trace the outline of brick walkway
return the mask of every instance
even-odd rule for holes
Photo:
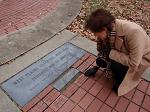
[[[103,72],[99,70],[96,75],[96,77],[94,77],[88,78],[84,76],[84,71],[95,64],[94,60],[97,58],[90,54],[87,54],[77,61],[72,67],[76,68],[81,72],[79,77],[64,90],[63,91],[59,91],[55,89],[50,85],[46,88],[21,109],[25,112],[150,112],[150,83],[143,80],[141,82],[136,88],[127,94],[123,96],[119,97],[112,91],[111,92],[111,88],[113,85],[114,81],[113,79],[109,79],[105,77]]]
[[[46,15],[47,13],[51,12],[53,8],[55,8],[58,2],[58,0],[4,0],[0,2],[0,36],[7,34],[13,31],[18,30],[21,28],[26,26],[30,24],[36,20],[41,18],[41,17]]]

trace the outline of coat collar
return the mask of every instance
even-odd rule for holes
[[[116,28],[116,35],[119,36],[124,36],[125,35],[123,29],[123,22],[124,20],[117,19],[115,20],[116,26],[115,24]]]

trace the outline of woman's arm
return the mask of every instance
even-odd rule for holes
[[[143,54],[144,48],[144,37],[143,32],[142,32],[138,30],[134,31],[133,32],[131,35],[127,35],[129,36],[125,38],[127,38],[127,42],[129,50],[129,55],[126,55],[125,53],[117,51],[118,50],[112,49],[110,53],[109,58],[122,64],[126,66],[130,66],[128,67],[135,66],[139,66],[139,65],[141,62]]]

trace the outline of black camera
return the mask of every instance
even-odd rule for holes
[[[96,59],[96,63],[99,67],[103,68],[107,68],[108,66],[108,61],[107,63],[106,59],[99,57]]]

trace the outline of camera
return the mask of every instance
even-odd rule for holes
[[[96,63],[99,67],[104,68],[108,68],[109,65],[107,60],[106,62],[106,59],[99,57],[96,59]]]

